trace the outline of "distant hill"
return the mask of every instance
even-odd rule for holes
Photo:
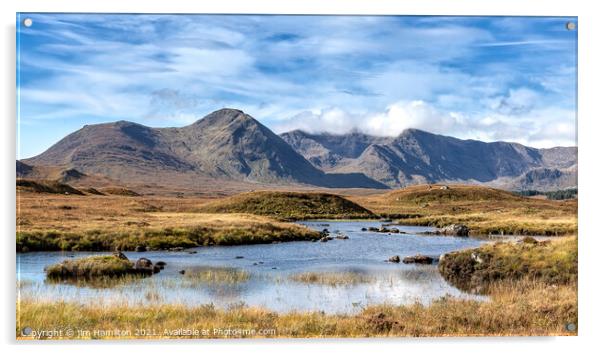
[[[392,203],[410,203],[414,204],[437,203],[435,204],[454,202],[472,202],[489,201],[493,202],[508,201],[518,201],[524,199],[520,196],[511,192],[485,187],[466,185],[453,185],[451,188],[444,185],[416,185],[392,191],[382,195],[381,198],[387,200]]]
[[[316,167],[328,172],[345,173],[361,173],[390,187],[395,188],[417,184],[438,182],[488,184],[509,189],[527,189],[538,188],[543,190],[572,187],[576,186],[577,154],[577,147],[557,147],[549,149],[538,149],[524,146],[516,143],[500,142],[487,143],[474,140],[464,140],[430,133],[415,129],[408,129],[396,137],[377,137],[355,132],[341,135],[325,134],[312,134],[297,130],[282,134],[281,137],[306,158]]]
[[[193,184],[197,181],[201,186],[203,180],[232,180],[268,184],[303,184],[327,187],[347,187],[386,188],[382,184],[359,173],[348,173],[344,175],[330,175],[315,167],[277,135],[253,118],[239,110],[223,109],[210,114],[191,125],[179,128],[153,128],[126,121],[86,126],[64,138],[40,155],[23,161],[32,166],[61,166],[65,168],[74,168],[84,173],[100,174],[122,182],[151,182],[161,184]]]
[[[16,161],[16,177],[25,179],[38,180],[52,181],[65,184],[66,183],[77,186],[87,186],[91,185],[102,186],[115,184],[114,181],[102,176],[96,175],[88,175],[76,169],[57,166],[31,165],[20,161]]]
[[[271,216],[280,219],[292,220],[309,219],[365,218],[374,218],[375,216],[372,212],[361,206],[340,196],[326,193],[308,193],[286,192],[258,191],[235,195],[227,198],[215,201],[201,207],[200,211],[205,212],[228,213],[247,213]]]
[[[286,187],[307,186],[329,188],[396,188],[425,183],[452,183],[479,184],[514,190],[555,190],[576,186],[577,166],[577,147],[559,147],[548,149],[536,149],[515,143],[462,140],[410,128],[396,137],[378,137],[356,132],[341,135],[325,134],[310,134],[299,130],[277,135],[249,115],[237,109],[220,109],[190,125],[177,128],[154,128],[135,123],[124,121],[86,126],[68,135],[40,155],[17,162],[17,176],[38,179],[46,179],[88,187],[119,185],[124,186],[142,186],[150,191],[160,186],[194,189],[253,190],[255,185]]]
[[[16,182],[16,186],[17,190],[22,190],[40,193],[64,194],[75,195],[84,195],[84,193],[79,190],[74,188],[69,185],[61,183],[56,181],[50,180],[34,180],[17,178]]]

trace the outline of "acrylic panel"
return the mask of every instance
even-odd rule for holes
[[[437,336],[552,336],[577,334],[577,17],[343,16],[43,13],[18,13],[17,18],[17,133],[16,179],[17,339],[315,338]]]

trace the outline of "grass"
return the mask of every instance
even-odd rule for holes
[[[577,200],[557,201],[524,197],[505,191],[478,186],[452,185],[445,189],[438,185],[417,185],[379,195],[355,196],[349,198],[353,201],[384,217],[393,219],[402,224],[411,225],[443,227],[452,224],[464,224],[469,227],[471,235],[501,234],[508,235],[569,235],[577,233]]]
[[[187,199],[138,197],[134,198],[110,195],[104,196],[75,196],[27,193],[21,191],[18,196],[16,247],[18,252],[33,251],[66,250],[76,251],[133,250],[138,246],[146,246],[152,249],[168,249],[176,247],[186,248],[200,246],[254,244],[316,239],[320,237],[319,233],[303,226],[279,221],[263,216],[244,214],[210,214],[195,212],[199,205],[208,200],[198,199]]]
[[[57,264],[51,265],[45,268],[47,278],[52,279],[91,279],[101,277],[117,277],[132,273],[133,269],[133,265],[129,260],[110,255],[102,255],[100,256],[93,256],[75,259],[67,260]]]
[[[290,275],[289,279],[296,282],[334,286],[354,285],[364,283],[369,283],[374,281],[374,277],[364,274],[356,272],[303,272]]]
[[[140,194],[132,190],[126,188],[118,187],[107,187],[100,190],[100,192],[104,194],[109,194],[113,195],[126,196],[134,197],[141,196]]]
[[[378,305],[369,307],[354,315],[329,315],[318,312],[295,312],[280,314],[261,308],[238,306],[227,309],[219,309],[209,305],[190,307],[179,305],[156,304],[143,306],[132,306],[121,304],[106,306],[91,304],[87,305],[62,302],[37,302],[26,300],[18,303],[17,337],[23,339],[21,332],[25,326],[37,330],[47,328],[84,330],[88,331],[114,329],[125,331],[125,336],[107,338],[225,338],[217,329],[233,328],[247,330],[246,335],[234,335],[227,338],[245,337],[371,337],[402,336],[487,336],[525,335],[529,336],[552,335],[576,335],[564,329],[567,323],[577,323],[577,294],[575,285],[549,285],[536,281],[521,280],[517,282],[501,282],[491,288],[491,301],[482,301],[442,298],[428,305],[416,304],[404,306]],[[171,336],[170,331],[181,327],[205,329],[196,336]],[[138,328],[152,328],[151,336],[135,336]],[[98,334],[76,338],[104,338]]]
[[[445,255],[439,263],[439,269],[444,278],[460,288],[473,291],[487,293],[490,287],[499,281],[529,279],[535,280],[550,285],[577,283],[577,237],[570,237],[553,241],[543,241],[539,242],[529,239],[521,243],[498,243],[482,246],[476,249],[471,249],[453,252]]]
[[[326,193],[314,193],[262,191],[244,193],[229,197],[206,204],[199,209],[203,212],[228,213],[244,213],[268,216],[283,220],[328,219],[342,219],[375,218],[374,214],[365,208],[340,196]]]
[[[221,217],[222,221],[226,218],[226,222],[215,223],[199,221],[199,225],[193,226],[182,226],[158,228],[148,227],[119,230],[107,228],[100,228],[92,229],[82,232],[56,231],[21,231],[16,234],[17,252],[36,251],[98,251],[115,250],[132,251],[138,246],[147,247],[151,250],[163,250],[181,247],[186,248],[201,246],[228,245],[259,244],[278,242],[319,239],[319,233],[298,225],[256,221],[242,221],[234,215],[227,217]],[[196,214],[192,217],[202,218],[202,215]]]
[[[226,267],[200,266],[191,269],[187,269],[185,273],[185,277],[189,284],[196,284],[200,285],[207,284],[235,284],[247,282],[251,277],[250,273],[244,270],[236,268]]]

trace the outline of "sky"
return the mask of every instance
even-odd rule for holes
[[[524,17],[346,16],[149,15],[111,14],[17,14],[18,159],[39,154],[68,134],[88,124],[127,120],[154,127],[185,126],[218,109],[226,107],[241,109],[278,133],[299,129],[311,132],[345,133],[353,130],[381,136],[396,136],[409,127],[460,138],[487,141],[512,141],[535,147],[576,146],[576,95],[577,31],[566,30],[567,21],[577,22],[577,18]],[[26,17],[33,21],[29,28],[21,23]]]

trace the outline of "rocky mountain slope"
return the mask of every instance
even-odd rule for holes
[[[101,175],[123,182],[147,182],[166,184],[200,183],[204,180],[232,180],[268,184],[296,183],[327,187],[349,187],[382,188],[386,186],[358,173],[348,173],[344,175],[327,174],[314,166],[277,135],[249,115],[234,109],[222,109],[210,114],[191,125],[179,128],[153,128],[126,121],[86,126],[64,138],[40,155],[21,161],[31,166],[59,166],[65,168],[73,168],[80,172]]]
[[[311,134],[298,130],[278,135],[244,112],[234,109],[220,109],[190,125],[177,128],[152,128],[140,124],[124,121],[86,126],[64,138],[41,154],[17,163],[17,174],[21,177],[43,176],[64,181],[82,180],[94,176],[125,184],[174,185],[205,189],[209,184],[233,182],[274,186],[303,185],[333,188],[394,188],[423,183],[465,183],[482,184],[515,190],[533,189],[542,190],[559,189],[576,186],[577,166],[577,147],[558,147],[547,149],[536,149],[515,143],[462,140],[410,128],[396,137],[376,137],[357,132],[341,135],[325,134]]]
[[[536,189],[543,190],[563,188],[576,186],[577,154],[577,147],[558,147],[547,149],[538,149],[524,146],[516,143],[500,142],[487,143],[473,140],[462,140],[409,128],[397,137],[377,137],[355,132],[341,135],[323,134],[311,134],[298,130],[282,134],[281,137],[306,158],[315,166],[329,172],[346,173],[362,173],[393,188],[422,183],[455,182],[489,184],[510,189]]]

